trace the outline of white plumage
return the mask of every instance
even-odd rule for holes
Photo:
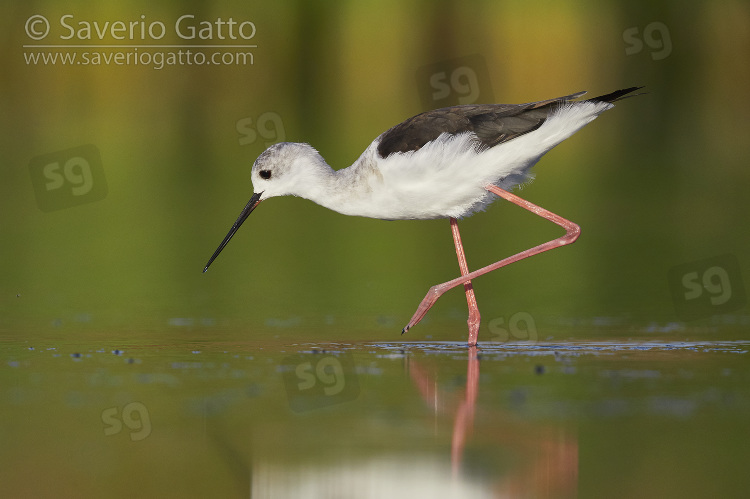
[[[260,200],[283,195],[300,196],[342,214],[390,220],[409,219],[462,218],[483,210],[498,198],[484,189],[489,183],[508,190],[531,179],[530,170],[546,152],[572,135],[613,105],[606,102],[579,101],[562,104],[535,130],[482,151],[477,151],[475,133],[469,132],[452,135],[445,133],[416,151],[398,152],[383,158],[378,155],[377,147],[382,136],[377,137],[352,166],[336,171],[332,170],[316,150],[307,144],[281,143],[271,147],[254,164],[251,177],[255,193],[262,193]],[[260,171],[271,171],[270,179],[265,179],[260,176]]]

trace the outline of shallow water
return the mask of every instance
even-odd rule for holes
[[[750,485],[746,469],[750,429],[750,341],[662,341],[654,340],[487,343],[473,350],[458,342],[316,343],[181,341],[173,338],[160,344],[123,345],[99,341],[5,341],[0,355],[2,411],[0,474],[5,496],[152,497],[723,497],[740,497]]]

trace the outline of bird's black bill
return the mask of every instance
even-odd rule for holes
[[[260,197],[262,192],[258,193],[255,193],[244,208],[226,236],[209,260],[203,271],[205,273],[211,264],[217,257],[250,214],[260,202]]]

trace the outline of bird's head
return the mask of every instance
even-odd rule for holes
[[[251,176],[254,193],[225,237],[204,268],[204,273],[247,218],[261,201],[273,197],[288,195],[302,195],[309,190],[309,186],[314,185],[316,170],[323,168],[330,169],[318,152],[310,144],[300,143],[282,142],[273,145],[267,149],[257,158],[252,167]]]
[[[255,193],[261,193],[259,200],[264,200],[271,197],[304,194],[306,188],[318,167],[323,165],[328,166],[318,152],[310,144],[302,143],[281,142],[273,145],[264,151],[255,161],[252,168],[251,179]]]

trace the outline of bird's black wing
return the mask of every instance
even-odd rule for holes
[[[466,132],[476,133],[477,147],[484,149],[492,147],[539,128],[553,109],[558,105],[581,96],[586,92],[579,93],[553,99],[523,104],[491,104],[454,106],[421,113],[391,128],[379,137],[378,154],[384,158],[394,153],[418,150],[426,144],[436,139],[443,133],[454,135]]]

